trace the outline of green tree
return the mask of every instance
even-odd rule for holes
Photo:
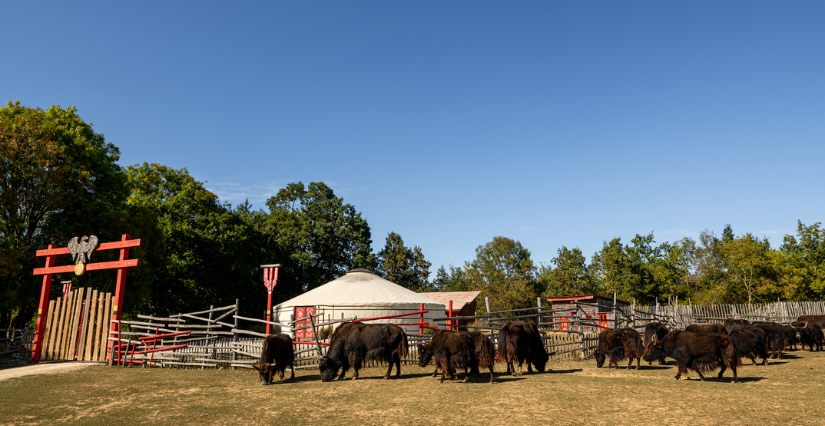
[[[628,263],[628,257],[620,238],[614,238],[609,243],[604,241],[602,249],[594,254],[591,260],[590,267],[591,275],[594,281],[594,285],[607,295],[615,293],[624,297],[623,290],[628,287],[629,274]]]
[[[300,182],[289,184],[266,202],[270,211],[259,228],[267,237],[269,246],[277,248],[278,262],[284,265],[283,281],[279,278],[278,300],[285,300],[339,277],[351,269],[360,268],[375,270],[377,263],[371,248],[371,235],[368,223],[352,205],[344,203],[342,198],[336,196],[331,188],[321,182],[313,182],[307,186]]]
[[[471,291],[470,283],[467,279],[467,275],[463,268],[457,268],[451,264],[449,268],[449,273],[442,264],[436,274],[436,277],[433,281],[433,286],[435,291]]]
[[[378,274],[392,282],[417,292],[433,290],[428,280],[431,263],[425,259],[423,252],[417,245],[413,248],[406,247],[400,235],[392,232],[387,235],[385,247],[377,254]]]
[[[579,295],[597,293],[598,291],[592,278],[585,258],[579,248],[568,249],[564,246],[559,249],[556,257],[551,260],[553,267],[541,265],[539,277],[539,283],[545,290],[543,297],[549,297]]]
[[[825,296],[825,231],[818,222],[808,227],[798,220],[797,236],[786,235],[781,250],[787,263],[786,280],[788,284],[788,297],[792,297],[798,300],[822,300]]]
[[[128,181],[131,192],[129,204],[135,208],[148,209],[156,219],[154,232],[145,230],[154,235],[150,262],[144,262],[131,287],[137,287],[127,302],[127,310],[131,299],[132,309],[164,315],[201,309],[210,305],[232,304],[240,298],[242,312],[260,312],[264,310],[259,265],[266,262],[264,237],[240,215],[220,203],[218,197],[189,175],[187,169],[174,169],[164,165],[144,164],[127,167]]]
[[[119,150],[78,116],[74,107],[64,109],[55,105],[45,110],[25,107],[18,102],[8,102],[0,111],[0,286],[3,296],[0,300],[0,328],[6,328],[15,315],[12,327],[21,327],[32,318],[39,298],[39,278],[31,275],[32,267],[43,265],[34,258],[36,250],[52,243],[62,247],[73,236],[84,234],[95,234],[104,240],[113,238],[123,228],[122,213],[127,194],[123,170],[117,165]]]
[[[750,304],[755,300],[771,300],[777,295],[776,276],[770,256],[770,245],[767,239],[761,241],[751,234],[747,233],[740,237],[725,241],[722,247],[722,251],[725,258],[727,271],[730,277],[728,295],[734,302],[746,301]]]
[[[529,251],[518,242],[509,238],[498,236],[489,242],[476,248],[476,259],[465,265],[466,277],[471,290],[478,290],[482,292],[481,296],[490,298],[491,308],[495,310],[506,310],[534,306],[537,294],[535,290],[536,280],[536,270]]]

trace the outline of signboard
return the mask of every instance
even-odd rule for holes
[[[310,327],[312,324],[309,317],[316,314],[316,307],[312,306],[294,307],[294,314],[296,322],[294,326],[295,328]],[[296,330],[295,333],[295,339],[305,339],[309,340],[314,338],[314,328],[306,328],[308,329]]]

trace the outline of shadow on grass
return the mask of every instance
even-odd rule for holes
[[[551,373],[556,374],[560,373],[564,374],[568,374],[575,373],[583,371],[583,369],[568,369],[566,370],[550,370],[546,373]]]

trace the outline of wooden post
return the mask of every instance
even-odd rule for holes
[[[41,289],[41,295],[38,307],[34,342],[32,350],[32,364],[38,364],[44,341],[43,333],[45,326],[45,317],[48,313],[49,294],[52,278],[52,274],[45,274],[43,278]],[[46,268],[54,266],[54,260],[55,256],[51,255],[46,257]],[[47,249],[53,249],[55,245],[49,245]]]
[[[319,358],[323,355],[321,351],[321,346],[318,339],[317,334],[314,323],[313,315],[309,315],[310,322],[312,327],[314,340],[315,340]]]
[[[118,268],[115,294],[114,296],[111,319],[118,322],[112,322],[110,330],[119,332],[121,314],[123,307],[123,301],[125,289],[126,269],[122,267]],[[120,253],[119,260],[122,262],[128,259],[129,255],[129,248],[120,248]],[[122,237],[121,241],[126,241],[130,239],[130,235],[124,234]],[[114,341],[109,341],[110,347]],[[120,344],[119,340],[117,343]]]
[[[489,297],[485,297],[485,301],[486,313],[488,316],[491,311],[489,299]],[[489,330],[492,341],[494,334],[492,326]],[[491,324],[489,320],[491,319],[489,317],[488,320],[488,326],[492,325]]]
[[[239,299],[236,299],[236,312],[233,317],[234,319],[234,330],[238,330],[238,326],[239,306]],[[232,341],[233,343],[237,343],[238,339],[238,333],[233,332]],[[232,353],[232,363],[235,364],[237,353],[233,350]],[[236,369],[233,366],[232,369]],[[235,348],[233,344],[233,348]]]
[[[541,297],[537,297],[537,315],[538,313],[537,322],[537,326],[541,331],[542,325],[539,325],[543,322],[542,311],[542,299]]]

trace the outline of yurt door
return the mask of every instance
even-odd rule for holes
[[[311,322],[309,317],[316,314],[316,306],[303,306],[294,308],[294,317],[296,321],[295,328],[310,327],[306,329],[296,330],[295,335],[296,339],[301,340],[306,340],[313,339],[314,335],[314,331],[311,327]]]

